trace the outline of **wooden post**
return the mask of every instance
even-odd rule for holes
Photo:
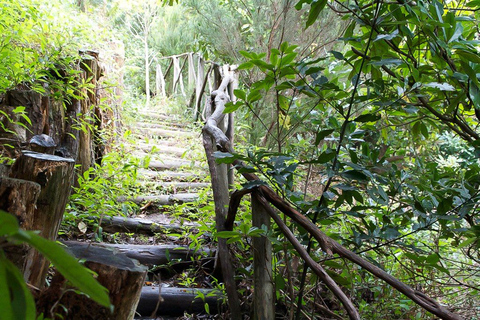
[[[165,81],[163,73],[161,67],[160,63],[157,63],[156,68],[156,94],[162,96],[160,97],[164,97],[166,96],[165,87]]]
[[[197,77],[195,73],[195,66],[193,57],[193,53],[188,53],[188,90],[195,88],[198,81],[197,82]]]
[[[232,79],[228,86],[228,92],[231,102],[236,102],[236,98],[234,94],[234,90],[238,88],[238,74],[234,71],[238,68],[235,66],[228,66],[228,74]],[[235,119],[234,112],[228,113],[228,124],[227,129],[225,133],[230,142],[231,147],[234,148],[234,128],[235,122],[234,124]],[[233,167],[230,163],[228,166],[228,186],[230,191],[233,191],[234,187],[234,172]]]
[[[72,159],[28,151],[23,151],[21,156],[17,159],[12,168],[11,173],[11,177],[36,182],[41,186],[41,191],[39,195],[36,208],[33,215],[32,230],[40,230],[40,235],[47,239],[52,240],[56,239],[70,193],[73,181],[74,167],[75,161]],[[26,258],[26,264],[24,270],[24,277],[33,285],[37,287],[43,287],[49,263],[49,262],[36,251],[32,251],[30,255]]]
[[[21,228],[32,231],[34,223],[34,212],[36,205],[37,199],[40,193],[40,185],[35,182],[4,177],[0,177],[0,209],[16,216],[19,222]],[[3,248],[7,256],[18,268],[23,269],[25,262],[25,257],[27,256],[30,249],[25,245],[20,246],[16,245],[2,245]]]
[[[271,242],[265,237],[253,237],[253,241],[254,279],[254,320],[271,320],[275,319],[275,312],[274,293],[272,273],[272,249]],[[270,217],[259,201],[257,195],[254,191],[251,198],[252,204],[252,225],[260,229],[263,225],[267,227],[267,231],[270,227]]]

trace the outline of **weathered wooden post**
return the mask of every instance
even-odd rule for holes
[[[37,199],[40,193],[40,186],[37,182],[16,179],[0,176],[0,210],[2,210],[16,216],[19,222],[21,228],[32,231],[34,223],[34,211],[36,207]],[[17,246],[19,245],[7,245],[1,244],[8,257],[18,268],[23,269],[25,262],[25,258],[30,250],[27,245]]]
[[[64,158],[56,156],[28,151],[23,151],[21,156],[16,160],[12,168],[10,176],[13,178],[26,180],[36,182],[42,187],[38,198],[36,207],[33,213],[33,219],[30,230],[40,230],[40,235],[47,239],[52,240],[56,239],[70,193],[73,182],[73,178],[75,161],[69,158]],[[50,263],[36,251],[30,249],[29,254],[25,259],[24,272],[24,277],[31,284],[40,288],[44,285],[45,277]]]
[[[224,116],[223,111],[229,98],[225,91],[230,81],[228,74],[223,80],[218,88],[212,92],[211,96],[208,100],[206,113],[207,119],[203,132],[203,141],[210,172],[215,205],[216,223],[217,231],[224,231],[227,211],[229,202],[228,179],[227,168],[226,164],[217,164],[213,156],[214,146],[218,146],[228,140],[225,135]],[[242,319],[234,277],[234,271],[227,244],[227,239],[221,238],[218,241],[217,261],[220,265],[227,293],[231,319],[238,320]],[[220,77],[220,71],[215,74]]]
[[[270,241],[266,237],[262,236],[253,238],[254,282],[254,320],[271,320],[275,319],[274,289],[273,285],[272,264],[272,246]],[[251,195],[252,211],[252,225],[260,229],[264,225],[268,230],[270,227],[270,217],[260,202],[259,202],[257,193],[253,192]]]

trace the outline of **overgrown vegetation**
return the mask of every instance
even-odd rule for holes
[[[414,288],[427,294],[468,320],[480,317],[478,278],[479,263],[478,248],[479,155],[480,73],[478,14],[479,2],[423,0],[413,1],[290,1],[237,0],[219,1],[187,0],[168,6],[152,1],[140,6],[128,1],[83,1],[83,14],[66,4],[26,1],[0,1],[0,94],[21,84],[42,92],[47,73],[72,64],[79,48],[101,42],[92,31],[102,23],[111,26],[126,44],[127,64],[126,73],[127,107],[136,108],[156,94],[152,84],[155,76],[154,62],[161,63],[161,57],[191,51],[201,53],[207,59],[240,64],[242,88],[234,92],[239,101],[229,105],[226,111],[238,113],[237,154],[225,156],[221,161],[242,160],[270,186],[332,238]],[[199,234],[181,234],[191,248],[199,249],[207,238],[227,238],[236,261],[239,289],[244,301],[250,302],[252,272],[251,237],[265,236],[273,242],[275,286],[278,312],[286,319],[326,317],[335,318],[346,315],[335,298],[304,265],[296,252],[274,225],[271,230],[252,228],[249,203],[243,202],[233,230],[215,234],[213,226],[213,208],[208,204],[187,217],[182,206],[176,206],[177,216],[200,220]],[[313,257],[344,290],[365,319],[429,319],[433,317],[404,296],[351,262],[325,253],[306,231],[285,218],[289,227]],[[65,231],[83,229],[77,218],[136,212],[134,204],[118,203],[117,198],[132,195],[137,189],[136,170],[144,164],[126,155],[122,149],[115,149],[102,163],[86,172],[80,179],[67,212]],[[190,273],[183,273],[179,280],[188,286],[198,282]],[[75,94],[66,87],[62,99],[70,99]],[[96,26],[87,15],[102,17]]]

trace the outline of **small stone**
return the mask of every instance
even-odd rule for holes
[[[30,143],[30,149],[33,151],[42,153],[53,154],[56,145],[53,139],[49,136],[45,134],[39,134],[41,135],[36,135],[32,137],[29,143]]]

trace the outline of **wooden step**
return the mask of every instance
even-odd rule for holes
[[[156,145],[157,147],[160,146],[170,146],[181,147],[186,145],[186,143],[185,139],[180,139],[176,137],[165,137],[161,138],[153,137],[147,137],[144,135],[136,133],[131,133],[131,137],[138,142],[135,143],[146,143],[147,139],[148,140],[148,144]]]
[[[130,199],[123,197],[118,198],[118,202],[123,202],[130,201],[138,204],[145,203],[149,202],[158,205],[168,205],[188,203],[198,200],[199,196],[195,193],[176,193],[178,194],[164,195],[148,195],[140,196]]]
[[[147,143],[141,142],[135,145],[128,145],[128,147],[145,152],[144,155],[153,154],[169,154],[174,155],[180,157],[184,155],[189,149],[174,146],[158,144],[154,143]]]
[[[190,172],[183,172],[164,170],[163,171],[143,169],[139,169],[138,172],[140,177],[144,177],[146,179],[152,179],[158,181],[160,180],[165,181],[170,181],[174,180],[179,181],[194,181],[203,177],[198,174]]]
[[[200,289],[165,287],[158,287],[144,286],[142,289],[139,303],[137,307],[136,312],[141,316],[150,317],[155,310],[158,302],[158,308],[156,314],[158,316],[168,315],[169,316],[181,316],[185,313],[192,314],[206,314],[205,309],[205,304],[208,304],[210,314],[217,314],[221,305],[225,298],[219,290],[213,289]],[[199,293],[203,296],[205,300],[200,298]]]
[[[152,170],[158,171],[169,170],[176,170],[186,168],[191,168],[193,167],[198,168],[202,168],[202,164],[200,162],[196,161],[193,162],[191,161],[176,159],[177,160],[170,159],[166,159],[161,161],[159,160],[151,160],[149,163],[148,168]],[[203,164],[203,169],[205,169],[205,164]]]
[[[184,129],[188,128],[188,124],[181,123],[163,122],[154,121],[150,120],[152,121],[137,121],[134,125],[138,128],[153,128],[168,129],[172,129],[172,127],[175,127],[180,129]]]
[[[210,183],[206,182],[186,182],[172,181],[174,182],[159,181],[143,180],[144,184],[155,188],[169,189],[180,190],[195,190],[202,189],[206,188],[210,186]]]
[[[181,233],[187,230],[193,232],[197,232],[196,228],[200,225],[190,223],[186,223],[181,225],[177,223],[162,223],[153,221],[148,219],[117,216],[104,216],[101,222],[102,229],[106,232],[112,233],[121,232],[136,233],[152,235],[156,233]],[[89,217],[84,221],[97,221],[101,220],[97,217]]]
[[[74,241],[61,241],[69,248],[83,248],[87,250],[95,248],[106,248],[110,250],[124,254],[129,258],[134,259],[146,266],[159,266],[168,264],[174,261],[190,261],[195,258],[211,256],[215,252],[207,248],[196,252],[192,250],[178,245],[142,245],[120,244],[98,243],[94,243]]]
[[[200,132],[185,131],[177,130],[166,129],[156,128],[138,128],[134,130],[134,131],[143,135],[147,135],[151,137],[173,137],[185,139],[191,139],[200,136]]]

